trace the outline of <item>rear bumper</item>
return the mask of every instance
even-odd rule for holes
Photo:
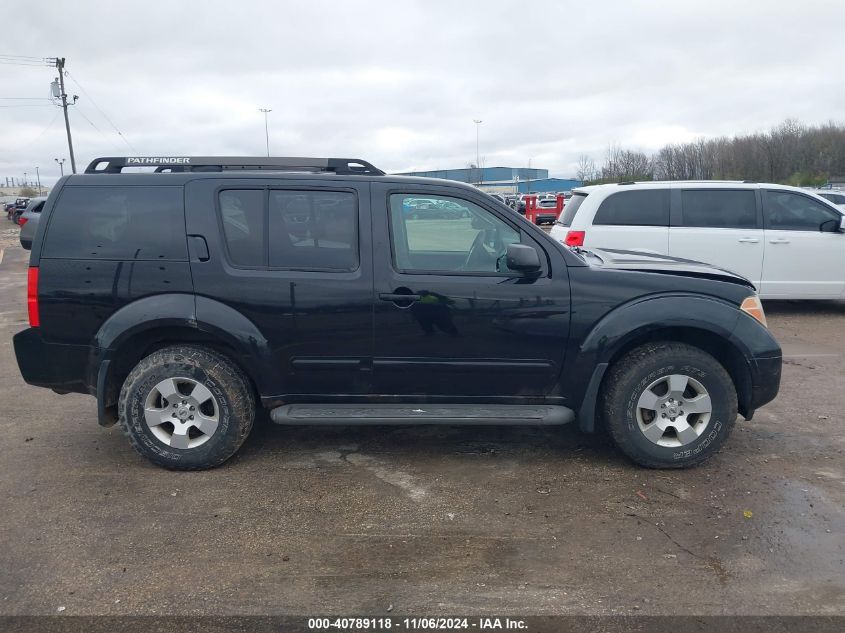
[[[16,357],[21,375],[28,384],[50,388],[60,392],[92,393],[85,380],[89,355],[89,346],[57,344],[44,341],[38,328],[29,328],[14,335],[13,340]]]

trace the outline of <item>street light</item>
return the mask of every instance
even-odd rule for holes
[[[268,119],[267,114],[272,111],[272,109],[262,108],[258,110],[264,114],[265,122],[265,132],[266,148],[267,156],[270,157],[269,144]]]
[[[58,158],[54,158],[55,162],[60,166],[60,171],[62,178],[63,176],[63,163],[64,163],[66,159],[64,158],[60,159]]]
[[[472,119],[476,125],[476,167],[479,171],[478,184],[480,184],[482,180],[482,176],[480,164],[479,141],[479,134],[480,124],[484,121],[476,119]]]
[[[40,180],[40,175],[39,168],[40,167],[36,166],[37,181],[38,191],[38,195],[41,196],[42,192]]]

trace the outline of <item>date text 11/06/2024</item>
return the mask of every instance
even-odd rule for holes
[[[419,617],[409,618],[387,617],[339,617],[335,618],[308,618],[308,630],[388,630],[392,629],[405,630],[526,630],[527,626],[526,622],[521,619],[490,617],[478,617],[474,618],[458,617],[451,618],[437,617]]]

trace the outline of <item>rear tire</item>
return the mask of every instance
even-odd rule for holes
[[[218,466],[234,455],[249,435],[255,416],[255,399],[251,385],[243,372],[226,357],[210,349],[194,346],[174,346],[157,351],[142,359],[125,380],[118,401],[119,423],[137,452],[155,464],[172,470],[200,470]]]
[[[647,344],[632,350],[610,368],[601,393],[601,415],[612,440],[623,453],[639,465],[651,468],[687,468],[701,463],[716,453],[731,433],[737,417],[737,395],[732,379],[722,365],[709,354],[698,348],[682,343],[659,342]]]

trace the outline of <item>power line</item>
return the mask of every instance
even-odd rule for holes
[[[99,106],[86,90],[81,85],[67,70],[66,74],[89,100],[95,108],[111,126],[133,153],[138,154],[137,150],[135,149],[104,111]]]
[[[40,61],[47,59],[43,57],[29,56],[16,55],[10,54],[0,54],[0,57],[8,58],[21,59],[35,60]]]
[[[84,114],[81,109],[77,105],[76,112],[86,120],[103,138],[106,141],[110,144],[112,144],[112,141]]]

